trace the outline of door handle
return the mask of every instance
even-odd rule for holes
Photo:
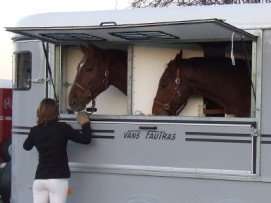
[[[157,130],[157,126],[139,126],[139,129],[142,130]]]

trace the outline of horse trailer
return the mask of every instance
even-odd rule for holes
[[[115,85],[108,86],[96,97],[95,106],[90,102],[84,108],[97,111],[90,116],[93,140],[89,146],[83,146],[72,143],[68,144],[69,164],[72,172],[68,202],[93,203],[215,203],[270,203],[271,173],[271,128],[270,121],[271,109],[269,105],[271,101],[270,87],[271,81],[267,74],[271,74],[271,4],[244,4],[240,5],[204,6],[160,8],[151,8],[107,11],[48,13],[35,15],[24,18],[16,25],[6,29],[14,33],[13,74],[12,157],[12,203],[32,202],[32,183],[38,159],[36,151],[28,152],[24,151],[22,145],[28,134],[30,129],[36,122],[36,109],[40,101],[45,97],[58,98],[60,113],[60,121],[64,121],[79,129],[73,112],[70,108],[69,94],[74,85],[80,86],[76,78],[82,64],[87,58],[83,50],[92,46],[100,50],[118,50],[125,53],[126,74],[124,80],[125,92]],[[210,105],[208,99],[199,94],[192,95],[179,115],[152,115],[152,107],[160,78],[172,60],[181,49],[183,58],[226,58],[233,66],[238,59],[246,60],[249,79],[250,103],[249,116],[241,117],[229,114],[217,107]],[[219,83],[220,78],[215,78],[219,81],[210,87],[218,88],[220,94],[230,96],[232,92],[227,92]],[[94,65],[106,60],[106,55],[101,56],[95,55],[91,61]],[[236,102],[245,102],[241,92]],[[108,73],[117,77],[121,71],[117,69],[112,73]],[[109,75],[105,73],[101,81],[107,84],[105,80]],[[235,87],[230,81],[224,81]],[[118,62],[118,57],[112,57]]]

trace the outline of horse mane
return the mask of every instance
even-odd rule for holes
[[[241,59],[236,59],[236,64],[237,65],[233,66],[230,59],[226,58],[189,58],[191,59],[184,60],[179,66],[184,78],[187,80],[187,84],[191,86],[194,92],[212,100],[222,106],[226,109],[234,109],[235,113],[243,110],[242,114],[249,115],[250,110],[251,88],[251,84],[250,73],[249,69],[245,60]]]

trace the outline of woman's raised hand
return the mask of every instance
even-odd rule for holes
[[[90,122],[89,117],[87,114],[87,113],[82,112],[78,112],[77,115],[77,119],[81,126],[85,124]]]

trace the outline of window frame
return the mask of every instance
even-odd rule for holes
[[[32,69],[33,65],[32,61],[33,57],[32,56],[32,52],[30,51],[17,51],[19,52],[14,52],[13,55],[13,75],[12,86],[13,90],[20,91],[26,91],[31,89],[32,85]],[[17,76],[18,71],[17,71],[18,69],[17,60],[16,60],[18,55],[20,54],[29,54],[30,58],[30,74],[29,83],[29,87],[25,88],[27,87],[18,87]]]
[[[248,29],[248,33],[256,37],[256,40],[250,40],[252,48],[251,58],[252,62],[251,67],[251,79],[253,84],[256,91],[256,99],[254,102],[253,92],[251,96],[251,102],[252,100],[251,109],[251,116],[242,118],[238,117],[233,118],[227,117],[218,117],[212,116],[204,117],[192,116],[194,117],[188,116],[182,116],[181,118],[178,116],[164,116],[161,118],[169,118],[169,120],[174,119],[200,121],[208,121],[219,120],[227,122],[229,120],[234,121],[232,122],[239,121],[255,121],[260,122],[260,112],[261,110],[260,105],[261,101],[258,96],[261,95],[260,88],[261,72],[261,68],[258,66],[261,66],[261,61],[260,52],[262,45],[261,41],[262,37],[261,30],[257,29]],[[139,116],[132,114],[132,110],[133,102],[131,90],[133,85],[131,80],[128,79],[128,85],[127,83],[128,92],[127,96],[128,96],[128,115],[121,115],[99,114],[95,114],[102,117],[118,118],[121,117]],[[131,63],[133,59],[133,43],[127,42],[128,47],[127,52],[128,50],[128,78],[133,78],[133,68]],[[59,65],[61,74],[55,77],[61,79],[63,73],[63,69],[62,65]],[[56,44],[56,47],[62,47],[68,44],[63,44],[59,43],[61,44]],[[67,46],[77,46],[80,44],[76,43],[74,44],[70,44]],[[62,112],[61,113],[64,117],[70,113]],[[62,51],[60,51],[59,55],[60,61],[62,57]],[[155,118],[157,116],[144,116],[147,117]],[[154,45],[159,44],[156,42],[152,44]],[[149,42],[145,44],[150,45]],[[111,43],[108,41],[109,45]],[[187,44],[188,42],[183,42]],[[194,42],[189,42],[193,44]]]

